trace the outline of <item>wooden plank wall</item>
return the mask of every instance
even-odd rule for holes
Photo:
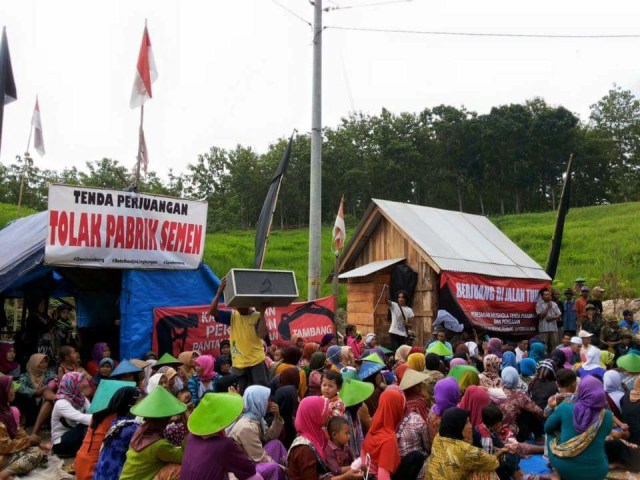
[[[382,220],[370,236],[365,247],[355,260],[353,268],[359,267],[374,261],[405,257],[407,265],[418,273],[418,280],[412,303],[415,316],[413,329],[416,333],[416,345],[424,345],[430,337],[431,325],[437,314],[438,296],[438,275],[426,260],[424,253],[410,240],[386,219]],[[388,344],[388,308],[386,304],[378,306],[374,316],[372,312],[384,284],[388,284],[390,276],[388,272],[384,272],[357,279],[349,279],[347,287],[347,306],[348,322],[357,325],[359,330],[364,333],[375,331],[383,344]],[[386,292],[382,302],[386,302]]]

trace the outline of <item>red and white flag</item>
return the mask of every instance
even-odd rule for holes
[[[344,195],[341,200],[337,216],[334,224],[332,242],[334,251],[339,251],[344,247],[344,243],[346,238],[346,228],[344,218]]]
[[[31,124],[34,129],[34,140],[33,145],[36,150],[40,155],[40,156],[44,156],[45,152],[43,137],[42,123],[41,118],[38,99],[36,97],[36,101],[31,123]]]
[[[146,101],[152,98],[152,83],[156,80],[158,76],[149,35],[146,25],[145,27],[139,54],[130,103],[130,108],[136,108],[143,105]]]

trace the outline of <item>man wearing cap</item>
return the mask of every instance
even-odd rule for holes
[[[584,318],[580,327],[581,330],[585,330],[595,335],[599,339],[602,328],[602,323],[599,316],[597,316],[596,309],[590,302],[585,309],[586,317]]]
[[[563,303],[563,327],[564,333],[567,333],[571,336],[575,335],[577,328],[577,316],[574,310],[575,303],[573,299],[573,289],[567,288],[564,292],[565,297],[565,301]]]
[[[608,314],[606,318],[607,322],[601,329],[600,337],[601,349],[608,349],[612,353],[616,353],[615,347],[621,342],[621,336],[622,330],[618,323],[617,317],[613,314]]]
[[[545,344],[548,352],[549,352],[559,343],[557,323],[556,322],[561,316],[558,306],[552,299],[550,289],[544,288],[539,291],[539,299],[536,305],[536,311],[539,321],[539,329],[540,337]]]
[[[592,303],[596,310],[596,316],[601,317],[604,310],[602,301],[603,295],[606,291],[605,289],[599,286],[595,286],[591,291],[591,299],[590,303]]]
[[[267,336],[268,332],[265,319],[262,313],[248,308],[240,308],[229,311],[218,310],[219,299],[226,285],[226,278],[223,278],[210,307],[209,314],[214,317],[216,322],[228,325],[230,329],[230,336],[232,363],[232,373],[238,376],[238,390],[242,394],[248,385],[257,385],[268,386],[267,370],[265,364],[265,353],[263,345],[263,338]],[[260,310],[264,310],[265,304]]]
[[[581,289],[584,285],[586,281],[586,279],[581,277],[579,277],[575,279],[574,284],[572,289],[575,294],[579,296],[581,293]]]
[[[629,331],[633,335],[638,335],[639,333],[640,326],[634,319],[634,314],[632,310],[627,309],[623,311],[623,319],[619,323],[620,327]]]
[[[581,362],[581,350],[583,346],[583,342],[581,338],[577,336],[573,336],[570,341],[570,347],[572,351],[572,364],[576,364]]]
[[[578,334],[579,339],[582,341],[582,347],[580,350],[580,361],[585,362],[587,357],[586,354],[587,350],[593,348],[597,348],[591,345],[593,334],[585,330],[580,330]]]
[[[577,325],[577,329],[580,330],[583,321],[586,316],[586,307],[589,302],[589,295],[590,291],[589,287],[583,285],[580,289],[580,297],[575,300],[574,305],[574,311],[576,314]]]

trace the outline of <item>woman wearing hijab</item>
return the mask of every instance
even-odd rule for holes
[[[98,375],[93,376],[94,383],[99,386],[100,381],[105,379],[109,379],[113,370],[115,367],[115,362],[110,358],[103,358],[99,363]]]
[[[191,377],[196,374],[196,365],[195,361],[199,356],[198,352],[192,351],[186,351],[179,354],[178,357],[182,365],[177,369],[178,377],[183,387],[187,385]],[[216,367],[218,363],[216,358]]]
[[[104,358],[109,358],[111,355],[110,348],[107,343],[103,342],[95,344],[92,350],[92,358],[87,364],[86,369],[91,376],[98,375],[99,371],[99,367],[100,361]]]
[[[625,431],[612,431],[611,436],[613,439],[606,442],[605,446],[608,459],[610,463],[610,469],[614,468],[613,464],[620,465],[624,468],[636,472],[640,472],[640,377],[638,377],[635,382],[632,390],[625,393],[620,402],[620,407],[623,421],[629,428]]]
[[[180,474],[180,467],[183,457],[183,448],[175,446],[164,436],[165,429],[172,417],[184,413],[186,406],[163,388],[157,388],[131,409],[131,413],[144,418],[144,422],[134,433],[127,453],[125,462],[119,480],[151,480],[158,478],[177,480]]]
[[[437,382],[434,388],[434,403],[428,415],[427,424],[430,444],[433,441],[439,429],[442,416],[448,409],[456,406],[460,400],[460,390],[454,377],[448,377]]]
[[[497,338],[490,338],[489,342],[488,343],[488,354],[492,354],[496,356],[500,359],[502,359],[503,355],[502,349],[503,345],[503,341],[501,339]]]
[[[489,354],[484,357],[483,363],[484,367],[484,373],[479,374],[480,386],[487,388],[500,388],[502,385],[502,381],[499,373],[499,369],[501,362],[500,358],[493,354]]]
[[[302,355],[302,351],[298,347],[290,346],[283,351],[283,359],[279,366],[275,369],[275,375],[280,376],[286,369],[295,368],[299,376],[299,391],[298,393],[301,398],[305,396],[307,388],[307,378],[305,372],[297,367]]]
[[[15,475],[25,475],[37,467],[46,459],[40,446],[40,437],[36,435],[27,435],[24,429],[20,427],[18,419],[10,404],[16,398],[11,376],[5,375],[0,378],[0,458],[3,462],[0,474],[0,479],[11,478]]]
[[[20,367],[19,363],[15,361],[16,353],[13,343],[5,342],[0,342],[0,373],[11,377],[17,379],[20,375]]]
[[[342,347],[335,345],[333,345],[328,348],[327,353],[327,359],[331,365],[331,369],[337,372],[339,372],[342,367],[341,361]]]
[[[506,367],[502,372],[503,390],[507,398],[502,398],[495,401],[503,413],[503,424],[508,427],[513,435],[517,435],[519,430],[518,424],[518,420],[522,412],[528,412],[536,417],[541,421],[544,417],[544,411],[538,407],[528,395],[517,388],[520,380],[517,370],[513,367]]]
[[[284,427],[279,438],[279,439],[287,450],[290,447],[297,434],[294,423],[296,413],[298,406],[298,387],[299,377],[295,375],[289,376],[285,370],[280,378],[280,384],[273,395],[273,400],[278,406],[280,414],[284,423]]]
[[[544,431],[548,434],[547,443],[550,461],[555,470],[559,473],[563,480],[600,480],[606,477],[609,470],[609,465],[605,452],[605,440],[612,430],[613,422],[613,415],[606,408],[606,397],[602,384],[595,378],[588,376],[581,381],[575,403],[563,402],[558,406],[545,424]]]
[[[104,410],[94,413],[92,417],[91,424],[86,434],[83,442],[76,456],[74,464],[76,472],[76,476],[77,480],[92,480],[94,477],[94,471],[99,459],[100,451],[107,433],[111,428],[113,422],[124,413],[126,416],[140,394],[137,388],[129,386],[124,386],[115,391],[107,406]],[[114,402],[110,401],[115,398],[118,399]],[[107,388],[113,388],[110,384]]]
[[[515,353],[514,353],[510,351],[506,351],[508,352],[504,352],[501,363],[501,370],[507,367],[512,367],[517,369],[517,364],[516,357]]]
[[[327,353],[328,348],[332,346],[336,345],[336,338],[334,334],[332,334],[328,333],[323,336],[320,343],[320,349],[323,353]]]
[[[215,361],[211,355],[201,355],[195,361],[195,367],[196,373],[189,379],[187,388],[188,388],[192,395],[191,403],[196,407],[200,400],[207,392],[216,392],[217,382],[220,377],[214,370]]]
[[[342,365],[342,367],[355,367],[355,355],[352,349],[346,345],[341,348],[340,362]]]
[[[531,382],[536,373],[537,364],[533,359],[529,358],[524,358],[519,365],[521,377],[524,383],[528,386]]]
[[[470,386],[466,391],[460,402],[459,407],[469,411],[471,424],[474,428],[482,423],[482,412],[483,408],[492,402],[486,389],[478,386]]]
[[[396,366],[406,363],[411,350],[411,347],[407,345],[401,345],[396,351],[394,357],[396,362]]]
[[[101,443],[99,450],[99,456],[94,469],[93,480],[118,480],[126,459],[126,455],[132,436],[140,424],[130,412],[130,410],[141,395],[140,390],[134,387],[125,387],[117,390],[109,402],[107,411],[115,413],[115,417],[111,423],[108,430]]]
[[[600,363],[601,359],[601,351],[596,347],[592,346],[586,350],[586,360],[578,370],[577,372],[582,380],[588,376],[594,376],[602,382],[606,369],[602,367]]]
[[[256,464],[256,471],[266,480],[285,480],[285,471],[279,466],[284,464],[286,457],[286,450],[280,441],[276,440],[281,435],[284,423],[276,404],[269,404],[270,390],[266,386],[252,385],[246,389],[243,396],[244,406],[243,413],[228,432],[228,436],[236,441],[241,450]],[[270,427],[266,425],[265,417],[268,411],[273,414],[273,421]]]
[[[51,428],[52,452],[63,458],[75,456],[83,441],[87,428],[91,421],[92,415],[87,413],[90,404],[85,394],[91,390],[83,374],[79,372],[71,372],[65,374],[62,378],[56,394],[56,398],[51,417]]]
[[[25,426],[28,427],[34,425],[44,399],[51,402],[55,401],[55,393],[47,387],[50,382],[56,379],[55,371],[49,369],[49,360],[47,356],[43,354],[35,354],[30,357],[26,367],[26,372],[21,375],[18,381],[20,387],[16,395],[15,404],[25,418]]]
[[[300,362],[300,367],[304,370],[307,375],[309,374],[309,369],[311,358],[319,349],[319,344],[313,342],[309,342],[305,344],[302,350],[302,358]]]
[[[626,393],[622,386],[622,379],[620,373],[615,370],[608,370],[604,375],[604,387],[608,406],[616,418],[622,420],[621,407],[621,401],[625,394]]]
[[[371,427],[365,438],[362,449],[362,457],[370,456],[371,461],[369,472],[381,480],[389,479],[399,470],[401,459],[396,434],[399,424],[402,419],[405,405],[405,398],[402,392],[394,389],[387,389],[380,397],[378,409],[372,419]]]
[[[472,436],[473,428],[470,421],[470,412],[460,408],[451,408],[444,413],[438,434],[433,441],[432,453],[429,459],[425,480],[462,480],[473,478],[475,473],[485,473],[484,478],[493,479],[499,479],[495,472],[499,465],[498,457],[505,451],[499,449],[495,455],[490,455],[483,450],[472,445]]]
[[[532,359],[538,364],[546,358],[546,347],[544,343],[534,342],[536,343],[530,343],[529,354],[528,358]]]
[[[424,383],[427,394],[427,407],[429,411],[433,405],[434,399],[434,394],[435,386],[438,382],[444,378],[444,376],[441,372],[437,371],[431,371],[427,370],[425,371],[427,378]],[[402,380],[398,379],[398,383]]]
[[[551,360],[543,360],[538,366],[535,377],[529,385],[529,394],[534,402],[543,410],[546,406],[550,397],[558,393],[554,366]]]
[[[349,471],[341,475],[329,477],[330,470],[326,463],[326,457],[324,451],[327,441],[323,428],[325,421],[329,415],[328,400],[322,397],[313,396],[304,398],[300,403],[295,421],[295,425],[298,435],[289,450],[287,460],[287,467],[286,471],[288,480],[316,480],[330,478],[334,480],[349,480],[362,478],[362,474]]]
[[[327,362],[327,357],[325,353],[321,352],[316,352],[311,357],[309,368],[309,378],[307,394],[309,396],[317,396],[321,395],[321,378]]]
[[[459,365],[468,365],[468,361],[462,358],[453,356],[455,357],[449,362],[449,368],[451,369],[456,366]]]
[[[422,353],[411,353],[407,358],[407,365],[412,369],[416,371],[421,372],[425,371],[426,364],[425,359],[425,355]]]

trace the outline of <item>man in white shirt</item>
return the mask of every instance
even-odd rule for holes
[[[521,362],[524,357],[524,356],[528,351],[528,343],[529,343],[527,339],[522,339],[518,341],[516,349],[515,348],[516,359],[517,365]]]
[[[561,313],[557,304],[552,299],[550,289],[544,288],[539,291],[540,298],[536,304],[536,311],[539,321],[539,331],[541,340],[545,343],[548,353],[559,343],[558,332],[556,321],[561,317]]]
[[[397,302],[391,301],[390,299],[389,306],[391,317],[391,325],[389,331],[391,342],[391,347],[394,352],[402,345],[407,344],[407,328],[414,316],[414,312],[407,304],[408,296],[407,292],[400,290],[397,294]]]

